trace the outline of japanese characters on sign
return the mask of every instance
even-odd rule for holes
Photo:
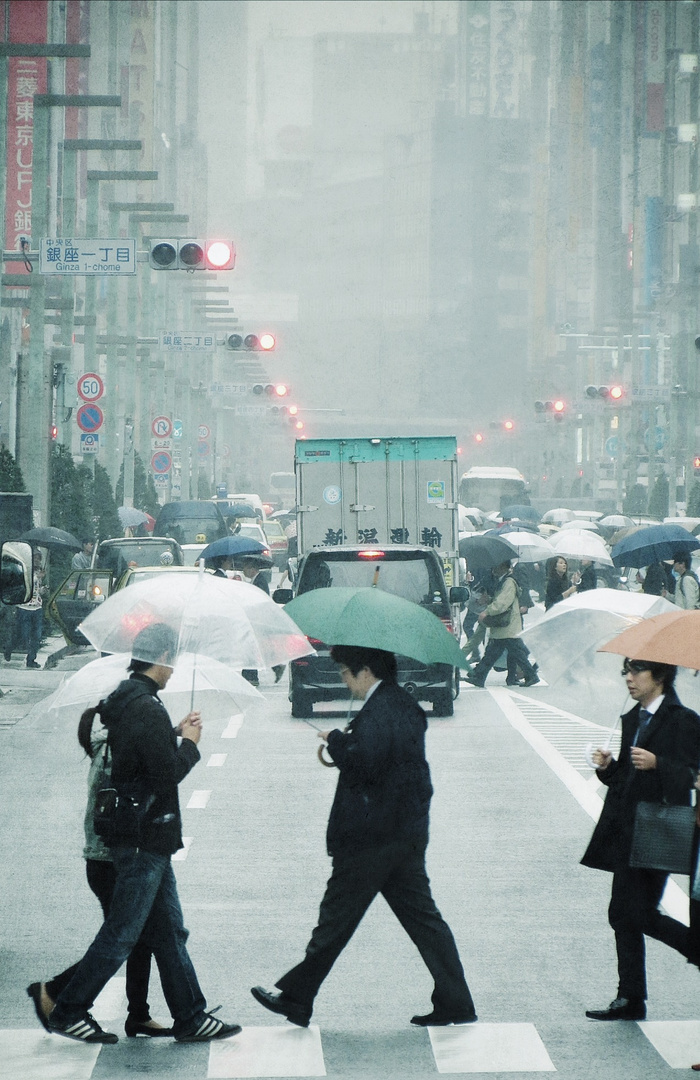
[[[47,62],[45,58],[21,56],[9,58],[7,91],[5,243],[6,249],[19,250],[23,239],[30,240],[32,227],[32,175],[33,167],[34,95],[47,92]],[[9,42],[40,43],[47,41],[48,6],[46,0],[36,0],[31,4],[13,0],[6,6],[9,17]],[[19,265],[16,272],[25,272]]]
[[[238,384],[230,383],[217,382],[210,384],[209,393],[226,396],[239,396],[248,394],[249,388],[247,384]]]
[[[160,335],[160,344],[161,348],[176,352],[193,351],[214,351],[216,343],[215,335],[211,332],[163,331]]]
[[[442,543],[442,534],[434,527],[430,528],[425,527],[421,530],[419,544],[439,549]],[[348,542],[347,536],[342,529],[334,529],[328,528],[324,538],[324,546],[339,546]],[[356,543],[360,544],[380,542],[378,531],[375,527],[358,529]],[[391,528],[390,533],[390,544],[408,544],[410,540],[409,530],[405,528]]]
[[[40,270],[42,274],[115,275],[136,274],[136,240],[128,238],[42,238],[40,242]]]

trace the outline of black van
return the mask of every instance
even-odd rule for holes
[[[217,504],[211,501],[185,501],[167,503],[159,510],[154,527],[154,535],[174,538],[180,545],[191,544],[208,544],[227,535],[228,531],[225,521]]]
[[[345,546],[314,548],[300,559],[295,596],[317,588],[370,586],[376,581],[379,588],[418,604],[437,615],[452,632],[459,633],[458,622],[455,626],[451,604],[463,602],[463,589],[455,587],[448,593],[441,559],[433,548],[398,545],[382,550],[360,546]],[[296,659],[289,664],[291,712],[294,717],[312,716],[314,702],[347,698],[350,694],[341,679],[338,666],[330,659],[329,645],[310,638],[317,654]],[[449,716],[453,714],[453,699],[459,694],[459,671],[446,664],[424,664],[412,658],[397,656],[399,683],[418,700],[432,702],[434,716]],[[279,603],[292,598],[279,589],[272,597]],[[381,566],[381,575],[375,572]]]

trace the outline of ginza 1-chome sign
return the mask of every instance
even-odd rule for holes
[[[45,274],[68,275],[105,275],[122,276],[136,273],[136,240],[128,238],[45,238],[40,240],[40,273]]]

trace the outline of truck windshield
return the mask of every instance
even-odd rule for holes
[[[444,586],[437,564],[420,554],[411,558],[391,558],[389,554],[380,559],[370,559],[351,553],[311,552],[306,560],[299,584],[298,594],[325,587],[371,587],[375,581],[378,588],[430,609],[445,617],[450,615]]]

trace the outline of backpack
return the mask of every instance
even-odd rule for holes
[[[685,597],[686,594],[683,585],[684,580],[689,577],[693,579],[698,589],[698,595],[693,609],[700,609],[700,581],[694,571],[689,569],[683,574],[679,580],[681,591]]]

